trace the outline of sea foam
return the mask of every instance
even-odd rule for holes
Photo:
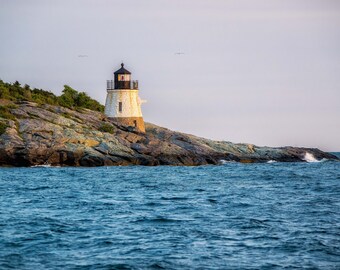
[[[223,160],[219,160],[219,164],[224,165],[222,164],[235,163],[235,161],[229,161],[225,160],[221,159]]]
[[[267,161],[267,163],[276,163],[278,161],[274,160],[271,160]]]
[[[49,164],[43,164],[41,165],[34,165],[30,167],[33,168],[48,168],[59,167],[61,166],[53,166]]]
[[[310,163],[323,162],[328,160],[324,158],[320,160],[316,159],[313,154],[312,154],[308,152],[306,152],[303,158],[304,162],[305,161]]]

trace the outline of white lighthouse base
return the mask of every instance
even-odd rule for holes
[[[105,106],[105,115],[118,124],[121,125],[134,127],[138,131],[145,132],[145,128],[141,110],[141,101],[138,95],[138,89],[108,89],[107,94]]]

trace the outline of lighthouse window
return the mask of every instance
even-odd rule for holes
[[[122,75],[124,74],[119,74],[118,77],[118,81],[129,81],[130,79],[130,75],[128,74]]]
[[[122,102],[119,102],[119,112],[122,112]]]

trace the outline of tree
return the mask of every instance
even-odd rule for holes
[[[27,100],[32,100],[31,90],[29,85],[25,84],[24,88],[23,89],[23,97]]]
[[[64,85],[64,90],[61,92],[63,93],[59,98],[59,103],[62,107],[63,106],[70,108],[74,107],[76,105],[76,101],[78,94],[78,92],[69,86],[68,85]]]

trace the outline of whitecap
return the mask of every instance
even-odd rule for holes
[[[41,165],[35,165],[30,167],[35,168],[48,168],[59,167],[61,166],[53,166],[50,164],[43,164]]]
[[[267,161],[267,163],[276,163],[278,161],[274,160],[271,160]]]
[[[223,165],[224,164],[230,163],[234,163],[235,161],[219,160],[219,163]]]
[[[324,162],[328,160],[325,158],[324,158],[320,160],[316,159],[312,153],[306,152],[303,158],[303,160],[309,163]]]

